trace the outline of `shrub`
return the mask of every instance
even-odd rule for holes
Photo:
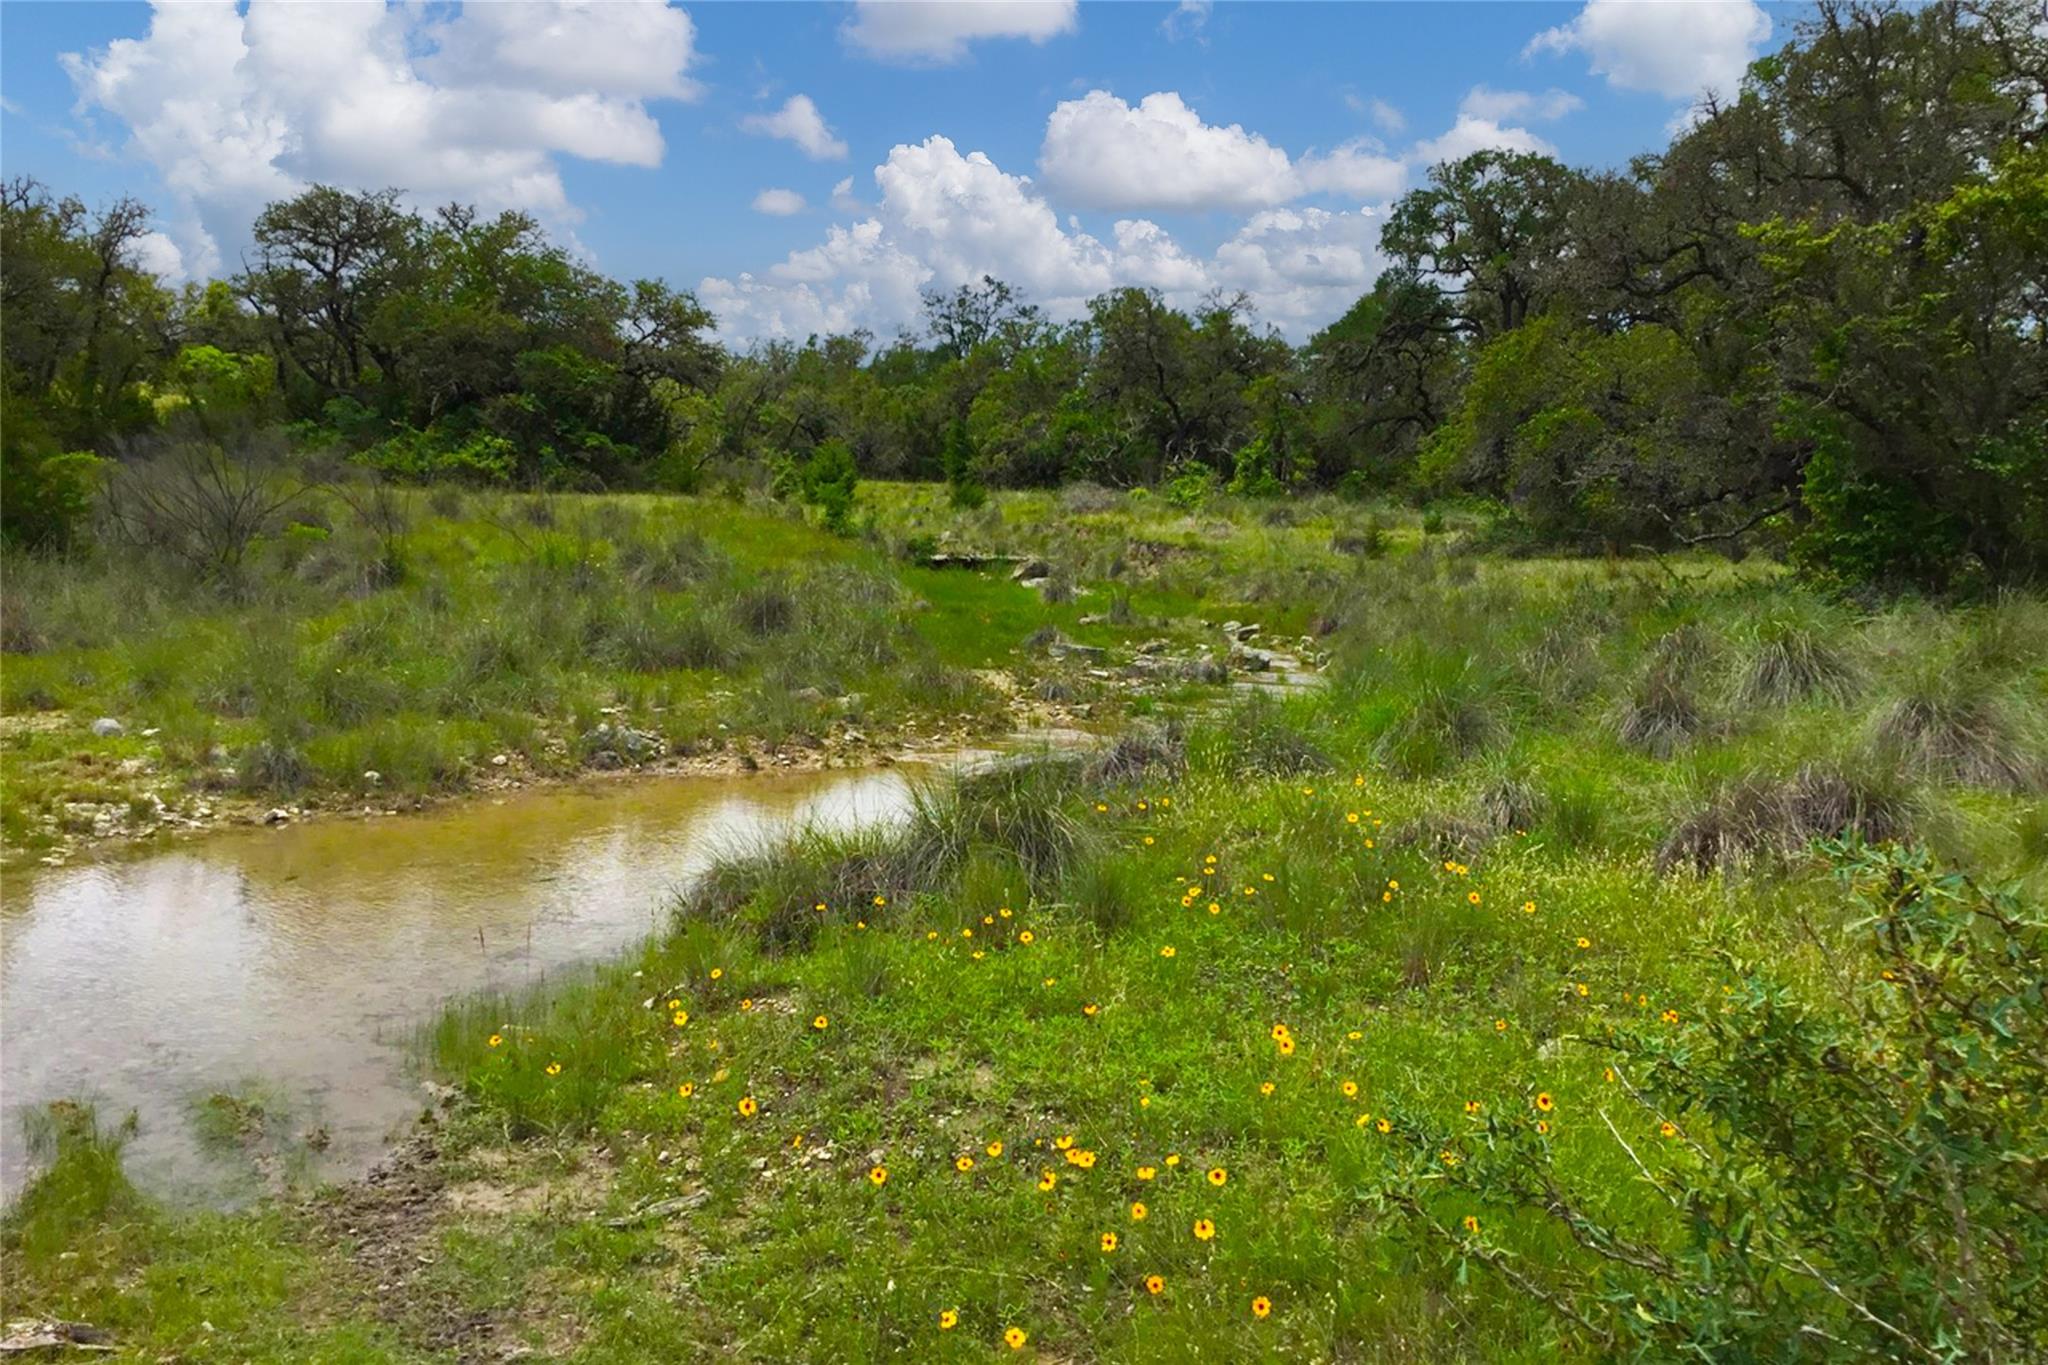
[[[38,453],[19,443],[9,442],[0,447],[0,485],[4,485],[4,496],[0,496],[0,538],[9,544],[32,549],[61,549],[74,543],[84,532],[100,482],[102,461],[90,452]]]
[[[1446,1246],[1463,1273],[1489,1274],[1605,1356],[1647,1359],[2038,1359],[2048,1347],[2048,1202],[2041,1158],[2048,1145],[2048,926],[2039,910],[1935,865],[1925,852],[1847,842],[1828,847],[1856,915],[1843,951],[1848,989],[1815,1002],[1779,979],[1772,964],[1731,961],[1730,989],[1697,1017],[1625,1024],[1580,1042],[1602,1054],[1615,1097],[1578,1141],[1602,1143],[1667,1212],[1648,1226],[1607,1217],[1597,1189],[1578,1187],[1554,1160],[1552,1143],[1510,1098],[1464,1126],[1403,1114],[1398,1143],[1365,1198],[1397,1214],[1404,1232]]]
[[[837,438],[821,442],[802,466],[798,478],[798,487],[803,501],[819,508],[826,528],[842,535],[851,530],[859,473],[850,448]]]
[[[1179,468],[1160,490],[1171,504],[1185,511],[1197,510],[1206,503],[1219,491],[1220,479],[1215,470],[1209,465],[1191,462]]]

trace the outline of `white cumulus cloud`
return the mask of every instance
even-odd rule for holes
[[[173,239],[159,231],[149,231],[136,240],[132,248],[133,262],[139,268],[166,281],[174,284],[183,282],[188,276],[181,251]]]
[[[843,159],[848,153],[847,144],[835,136],[811,98],[803,94],[792,95],[775,113],[747,115],[740,125],[746,132],[788,140],[813,160]]]
[[[1249,209],[1287,201],[1300,192],[1288,153],[1238,125],[1208,125],[1172,91],[1149,94],[1133,107],[1108,91],[1094,90],[1081,99],[1061,102],[1049,117],[1038,164],[1049,186],[1065,198],[1088,207],[1131,210]]]
[[[1108,92],[1097,90],[1057,105],[1048,120],[1038,164],[1049,188],[1063,199],[1085,207],[1125,211],[1250,210],[1275,206],[1311,193],[1327,192],[1375,199],[1398,191],[1405,173],[1401,162],[1362,142],[1351,142],[1327,154],[1305,156],[1298,164],[1283,149],[1239,125],[1209,125],[1174,92],[1154,92],[1133,105]]]
[[[415,5],[304,4],[251,0],[245,14],[231,0],[158,4],[145,35],[62,57],[85,117],[109,116],[126,126],[126,151],[155,168],[172,197],[172,234],[185,268],[195,276],[231,268],[262,205],[318,182],[405,189],[416,202],[470,201],[486,208],[522,208],[565,230],[581,217],[564,188],[555,158],[563,155],[637,166],[659,165],[665,147],[647,101],[695,98],[701,91],[685,73],[695,60],[695,29],[687,13],[657,0],[534,0],[518,5],[470,4],[452,15]]]
[[[789,216],[802,212],[807,205],[801,193],[785,188],[765,188],[752,199],[752,208],[759,213],[772,216]]]
[[[869,217],[829,228],[820,244],[792,253],[766,271],[704,279],[697,290],[729,340],[802,336],[863,326],[880,332],[920,323],[922,288],[949,289],[990,274],[1015,286],[1057,319],[1079,316],[1090,298],[1112,288],[1132,285],[1157,289],[1178,307],[1193,307],[1213,289],[1246,290],[1264,315],[1297,335],[1334,317],[1370,286],[1380,267],[1374,210],[1274,209],[1255,214],[1211,256],[1191,252],[1156,222],[1140,217],[1118,219],[1106,242],[1058,215],[1030,179],[1006,172],[981,152],[961,152],[949,139],[937,136],[895,147],[873,174],[879,199]]]
[[[1545,139],[1525,128],[1517,126],[1504,126],[1493,120],[1461,112],[1451,128],[1436,137],[1417,142],[1410,151],[1411,160],[1423,165],[1459,160],[1475,152],[1487,149],[1555,155],[1557,148]]]
[[[945,64],[963,60],[973,41],[1000,38],[1023,38],[1039,44],[1076,29],[1079,0],[856,0],[854,15],[841,27],[842,38],[851,46],[871,56],[895,62]]]
[[[1323,192],[1349,197],[1355,201],[1376,201],[1392,198],[1403,190],[1407,177],[1407,166],[1400,158],[1389,156],[1375,143],[1362,139],[1343,144],[1326,153],[1309,153],[1298,160],[1297,173],[1303,190],[1310,193]]]
[[[1755,0],[1589,0],[1572,21],[1537,34],[1523,55],[1584,51],[1594,72],[1622,89],[1651,92],[1675,99],[1693,99],[1708,91],[1732,96],[1747,65],[1771,33],[1771,19]]]

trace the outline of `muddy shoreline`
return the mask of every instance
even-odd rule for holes
[[[607,767],[591,765],[565,772],[537,769],[520,753],[475,770],[466,785],[442,791],[406,792],[383,802],[345,790],[314,791],[290,801],[207,788],[203,773],[145,767],[123,775],[135,779],[131,800],[67,804],[67,823],[54,821],[43,830],[51,843],[25,846],[16,841],[0,842],[0,872],[19,876],[40,867],[65,867],[82,861],[143,856],[231,829],[341,820],[379,820],[436,811],[494,796],[622,782],[732,776],[753,772],[802,773],[883,767],[978,747],[1026,733],[1080,731],[1101,724],[1094,708],[1024,700],[1013,695],[1005,710],[982,717],[961,717],[951,725],[906,726],[869,732],[848,727],[766,745],[741,734],[723,739],[717,749]],[[131,824],[136,802],[157,802],[153,815]],[[159,792],[182,784],[176,805],[159,800]]]

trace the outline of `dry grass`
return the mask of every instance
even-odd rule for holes
[[[1733,783],[1671,832],[1657,852],[1659,871],[1689,868],[1703,875],[1731,871],[1762,860],[1785,860],[1798,856],[1816,840],[1854,833],[1870,843],[1899,839],[1908,831],[1908,810],[1900,798],[1830,767],[1808,763],[1787,779],[1752,774]]]

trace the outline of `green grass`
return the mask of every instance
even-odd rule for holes
[[[1462,559],[1394,525],[1384,556],[1323,561],[1341,503],[1275,529],[1241,508],[1186,515],[1121,495],[1089,512],[1031,493],[958,518],[928,491],[879,488],[871,507],[879,542],[949,524],[977,549],[1066,555],[1099,599],[1123,589],[1164,618],[1234,608],[1271,623],[1313,609],[1264,595],[1259,568],[1298,555],[1330,589],[1336,670],[1320,694],[1191,715],[1110,757],[1066,757],[934,791],[900,833],[803,840],[717,870],[641,953],[535,995],[461,1003],[422,1044],[467,1098],[436,1132],[438,1195],[400,1244],[415,1268],[383,1294],[319,1205],[282,1201],[228,1219],[163,1213],[128,1191],[104,1157],[62,1159],[8,1217],[6,1314],[50,1312],[123,1327],[137,1351],[189,1348],[182,1285],[214,1285],[245,1257],[261,1262],[212,1317],[222,1358],[275,1357],[277,1322],[295,1323],[367,1358],[436,1359],[452,1321],[551,1359],[986,1359],[1014,1326],[1049,1359],[1538,1359],[1601,1354],[1600,1325],[1576,1326],[1497,1270],[1504,1263],[1539,1284],[1601,1268],[1540,1206],[1446,1179],[1425,1185],[1417,1214],[1385,1196],[1390,1173],[1415,1156],[1535,1143],[1586,1214],[1667,1255],[1685,1250],[1689,1225],[1649,1189],[1635,1164],[1683,1157],[1607,1075],[1599,1038],[1638,1033],[1706,1052],[1727,1004],[1757,971],[1825,1020],[1875,982],[1857,903],[1809,855],[1800,775],[1823,772],[1886,802],[1901,836],[2038,901],[2048,884],[2038,787],[2048,695],[2048,608],[2031,596],[1949,611],[1909,604],[1857,612],[1751,566],[1645,567]],[[987,666],[1012,639],[1088,602],[1044,608],[998,575],[903,570],[942,666]],[[1625,741],[1642,679],[1661,666],[1696,708],[1700,724],[1662,753]],[[1196,535],[1199,563],[1112,575],[1095,554],[1094,518],[1110,537]],[[1731,853],[1713,876],[1658,870],[1675,832],[1719,810]],[[1996,699],[1967,724],[1899,733],[1898,703],[1926,696]],[[1837,1334],[1855,1327],[1822,1295],[1808,1307]]]

